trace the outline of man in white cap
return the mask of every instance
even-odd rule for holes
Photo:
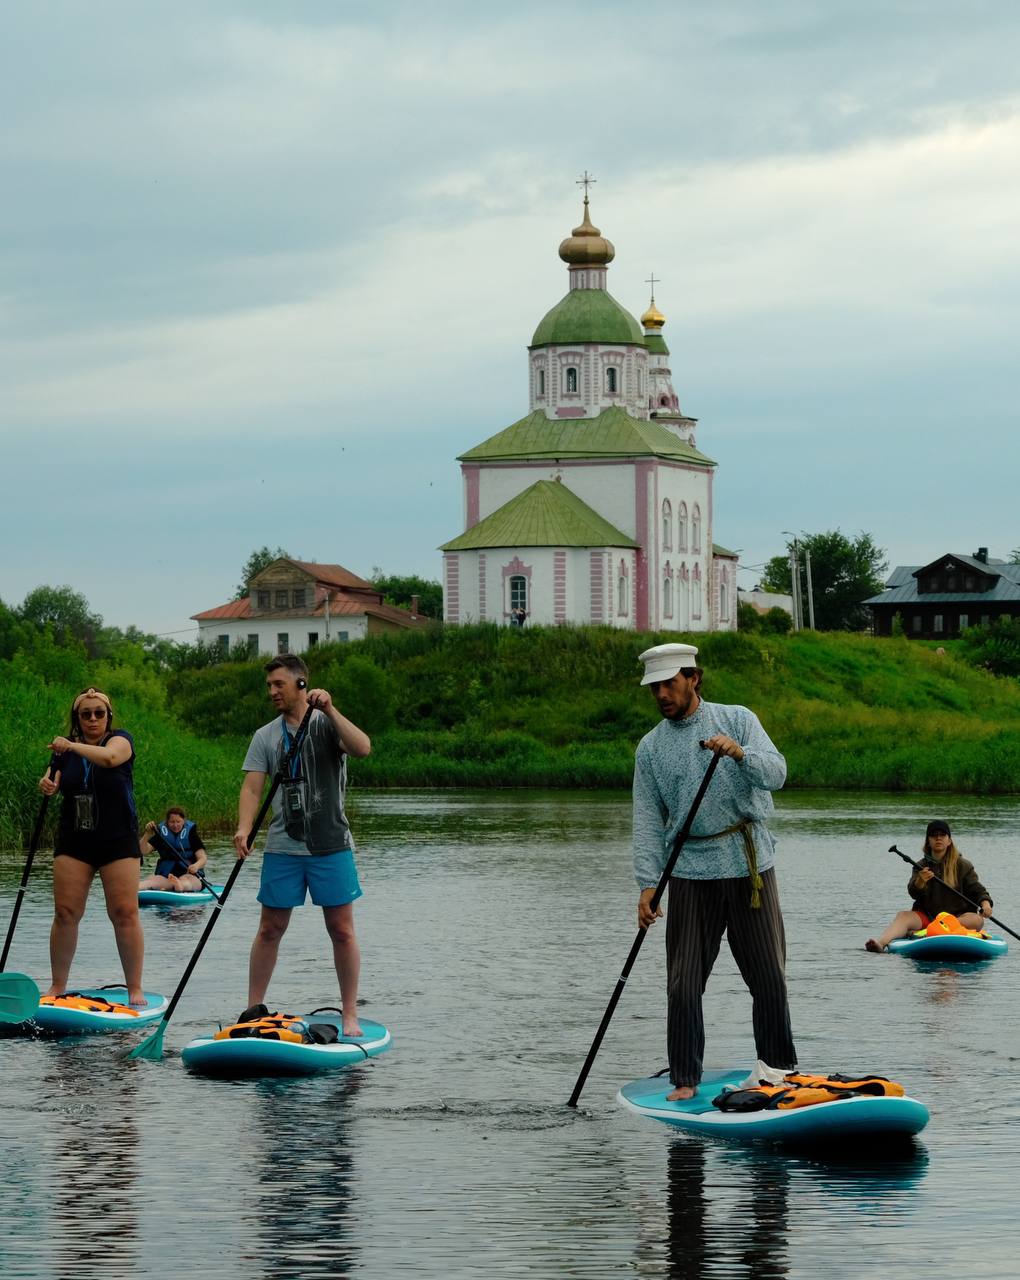
[[[724,756],[703,799],[690,833],[670,877],[667,922],[667,1042],[673,1101],[693,1097],[701,1078],[705,1040],[702,997],[724,933],[753,1001],[753,1027],[758,1060],[753,1078],[776,1082],[796,1066],[785,980],[785,935],[773,866],[775,846],[765,821],[773,810],[771,792],[783,787],[787,766],[755,715],[744,706],[709,703],[700,697],[702,670],[696,665],[697,649],[686,643],[658,645],[639,655],[646,668],[641,683],[650,687],[664,719],[637,746],[633,791],[634,868],[639,888],[638,925],[648,928],[663,911],[649,904],[707,767],[707,750]]]

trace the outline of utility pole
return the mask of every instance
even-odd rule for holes
[[[808,546],[805,546],[805,564],[807,587],[808,608],[809,628],[815,630],[815,621],[813,601],[812,578],[811,570],[810,551]]]
[[[802,613],[800,583],[799,549],[796,537],[794,537],[790,546],[790,561],[794,630],[799,631],[802,627]]]

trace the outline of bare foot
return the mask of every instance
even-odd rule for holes
[[[167,877],[170,890],[174,892],[181,892],[182,890],[181,882],[177,876],[172,874]]]
[[[143,991],[140,989],[129,992],[129,999],[128,1003],[131,1008],[148,1008],[148,1002]]]
[[[695,1095],[696,1091],[695,1087],[689,1086],[679,1086],[667,1095],[666,1101],[680,1101],[692,1099]]]
[[[62,996],[65,992],[65,988],[63,985],[53,984],[40,996],[40,999],[57,997]]]
[[[344,1017],[342,1025],[342,1034],[346,1037],[350,1037],[355,1038],[363,1036],[363,1031],[356,1018],[348,1019]]]
[[[874,939],[869,939],[866,941],[865,948],[870,952],[880,952],[885,949]]]

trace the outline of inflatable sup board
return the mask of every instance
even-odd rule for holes
[[[217,896],[222,894],[224,885],[210,885],[212,892],[206,889],[194,892],[176,892],[168,890],[140,889],[138,893],[139,906],[205,906],[215,902]]]
[[[80,1003],[93,1003],[94,1009],[57,1003],[48,1003],[50,997],[42,997],[39,1006],[31,1020],[37,1027],[51,1034],[74,1035],[144,1028],[161,1019],[169,1004],[168,998],[158,993],[144,992],[148,1003],[145,1008],[129,1011],[104,1008],[106,1004],[127,1005],[128,993],[124,987],[109,987],[101,989],[78,990],[67,994],[81,997]]]
[[[390,1044],[390,1032],[382,1024],[360,1017],[359,1021],[364,1034],[357,1038],[340,1036],[331,1044],[299,1043],[260,1037],[229,1039],[218,1039],[208,1036],[192,1040],[181,1052],[186,1067],[203,1074],[225,1078],[300,1076],[339,1070],[384,1052]],[[317,1024],[330,1023],[340,1032],[342,1023],[339,1013],[316,1012],[296,1016],[305,1022]]]
[[[711,1105],[724,1086],[734,1087],[748,1077],[746,1069],[706,1072],[693,1099],[668,1103],[666,1096],[673,1088],[666,1074],[634,1081],[621,1088],[616,1100],[635,1113],[695,1133],[716,1136],[744,1142],[766,1142],[797,1145],[823,1144],[832,1141],[851,1142],[914,1135],[922,1130],[930,1117],[923,1103],[908,1097],[854,1096],[784,1111],[725,1112]]]
[[[980,937],[947,933],[941,936],[924,936],[895,939],[888,944],[888,951],[920,960],[953,961],[976,961],[985,960],[1007,953],[1008,947],[1004,939],[988,935]]]

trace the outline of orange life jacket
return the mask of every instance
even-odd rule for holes
[[[139,1010],[130,1007],[119,1003],[111,1002],[101,997],[83,996],[77,993],[67,993],[57,996],[42,996],[39,1001],[40,1005],[81,1010],[93,1012],[126,1014],[135,1017],[139,1016]]]
[[[277,1013],[258,1018],[248,1022],[233,1024],[218,1031],[213,1039],[244,1038],[263,1038],[298,1043],[308,1043],[307,1027],[304,1021],[294,1015],[282,1015]]]
[[[938,913],[935,918],[922,933],[921,936],[940,937],[950,934],[960,936],[980,937],[984,936],[980,930],[971,930],[964,927],[956,916],[944,911]]]
[[[826,1075],[792,1072],[785,1075],[782,1085],[760,1084],[753,1088],[725,1090],[713,1100],[713,1106],[728,1112],[745,1112],[763,1110],[787,1110],[864,1095],[902,1097],[905,1091],[898,1083],[876,1075],[848,1076],[840,1074]]]

